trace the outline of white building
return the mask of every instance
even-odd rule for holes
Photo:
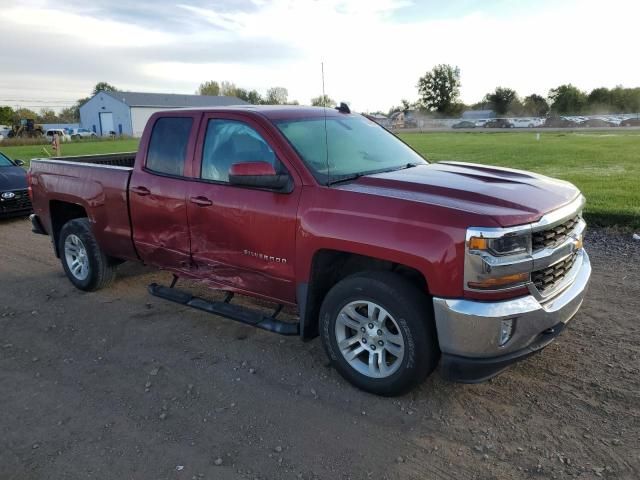
[[[127,92],[99,92],[80,107],[80,125],[102,136],[113,134],[140,137],[148,120],[153,113],[165,110],[187,108],[215,107],[247,104],[248,103],[236,97],[170,94]]]

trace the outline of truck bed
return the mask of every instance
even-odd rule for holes
[[[59,161],[81,163],[86,164],[115,166],[133,168],[136,156],[136,152],[126,152],[124,153],[116,153],[92,155],[58,157],[44,158],[37,159],[35,160],[54,161]]]
[[[61,227],[65,217],[65,212],[83,210],[82,216],[87,216],[91,221],[94,234],[108,255],[118,258],[128,259],[137,257],[133,246],[128,205],[128,188],[136,154],[129,152],[98,155],[32,159],[30,170],[34,210],[40,219],[46,232],[55,236]]]

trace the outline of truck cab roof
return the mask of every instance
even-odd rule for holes
[[[350,114],[340,112],[334,108],[316,107],[293,105],[236,105],[238,106],[181,109],[178,111],[191,113],[202,112],[234,112],[256,114],[271,120],[280,120],[302,118],[338,117],[342,115],[348,115]],[[157,112],[156,115],[165,116],[175,113],[176,109]]]

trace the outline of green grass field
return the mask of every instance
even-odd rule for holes
[[[136,151],[138,147],[139,139],[127,139],[123,140],[78,141],[76,141],[62,144],[62,156],[71,156]],[[24,160],[28,164],[32,158],[45,158],[49,156],[44,150],[45,148],[50,154],[54,153],[49,145],[32,145],[4,147],[0,143],[0,151],[11,158]]]
[[[536,134],[531,132],[521,133],[410,133],[400,136],[431,161],[454,160],[489,164],[527,170],[570,181],[580,188],[587,198],[586,218],[592,225],[617,226],[640,229],[640,132],[623,132],[619,133],[589,132],[582,133],[542,132],[540,140],[536,140]],[[77,155],[132,151],[137,149],[138,140],[133,139],[93,142],[76,142],[63,145],[62,155]],[[32,158],[45,156],[41,146],[1,147],[0,151],[12,158],[18,158],[27,161]]]

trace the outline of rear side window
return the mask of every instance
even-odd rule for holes
[[[156,121],[152,132],[147,156],[146,167],[156,172],[171,175],[182,176],[184,171],[185,158],[193,121],[191,117],[177,117],[175,118],[161,118]]]

